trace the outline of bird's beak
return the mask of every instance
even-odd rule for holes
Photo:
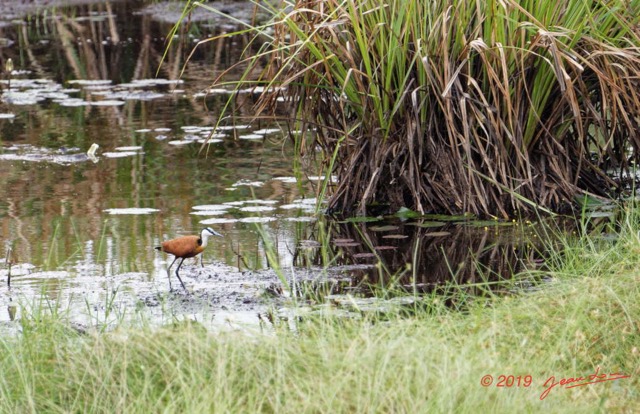
[[[223,235],[219,233],[212,229],[209,229],[209,232],[213,235],[221,237],[223,237]]]

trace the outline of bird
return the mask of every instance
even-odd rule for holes
[[[155,247],[156,250],[174,255],[176,257],[167,270],[170,279],[170,270],[177,259],[181,259],[175,273],[183,288],[183,289],[187,290],[182,280],[179,275],[179,270],[184,260],[185,259],[194,257],[203,252],[208,243],[208,238],[212,235],[222,237],[224,236],[209,227],[206,227],[201,231],[200,236],[192,235],[179,237],[162,242],[160,246]],[[201,257],[201,265],[204,267]]]

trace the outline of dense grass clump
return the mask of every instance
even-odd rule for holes
[[[268,40],[261,54],[247,58],[254,61],[243,83],[259,74],[257,82],[270,85],[256,109],[260,113],[284,113],[295,129],[314,129],[313,140],[296,138],[302,154],[319,145],[327,171],[338,175],[338,184],[331,190],[330,209],[347,212],[365,212],[370,205],[387,205],[392,211],[404,206],[422,212],[508,216],[541,208],[561,212],[571,207],[577,195],[615,196],[625,185],[611,174],[626,172],[634,166],[640,146],[640,2],[624,0],[602,1],[516,1],[328,0],[300,0],[274,11],[273,32],[257,26],[252,29]]]
[[[276,412],[280,413],[331,412],[563,412],[638,412],[640,405],[640,244],[638,218],[628,217],[616,237],[589,236],[564,244],[561,253],[550,258],[546,275],[550,281],[534,291],[478,300],[460,312],[451,310],[436,296],[425,298],[425,305],[411,314],[341,319],[326,309],[322,316],[308,313],[300,319],[278,322],[261,331],[256,327],[234,332],[208,332],[196,323],[179,323],[160,329],[121,326],[104,334],[97,331],[79,332],[69,328],[62,313],[50,317],[45,307],[23,317],[21,334],[0,337],[0,412],[79,412],[96,413],[129,412]],[[597,371],[599,375],[616,373],[625,378],[570,388],[555,385],[544,399],[540,399],[550,382],[593,375]],[[501,376],[513,376],[510,385],[497,386]],[[490,386],[480,385],[486,375],[494,377]]]

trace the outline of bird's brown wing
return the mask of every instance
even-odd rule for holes
[[[197,236],[185,236],[166,241],[162,243],[162,251],[167,253],[172,254],[177,257],[189,258],[195,256],[202,251],[201,247],[198,243],[199,237]]]

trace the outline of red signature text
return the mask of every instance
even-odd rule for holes
[[[549,377],[543,385],[545,389],[540,396],[540,400],[544,400],[554,388],[558,387],[567,389],[582,386],[603,382],[616,380],[630,377],[630,375],[626,375],[622,373],[613,373],[607,374],[603,373],[599,374],[600,367],[598,367],[594,373],[585,377],[574,377],[562,378],[557,381],[555,376]]]

